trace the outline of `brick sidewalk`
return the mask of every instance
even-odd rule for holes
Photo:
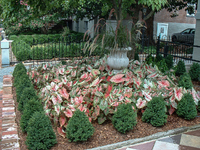
[[[20,146],[18,140],[19,140],[18,136],[17,125],[15,121],[16,116],[15,111],[15,106],[12,93],[12,76],[10,75],[5,75],[3,78],[3,90],[0,91],[0,139],[1,137],[0,145],[0,149],[3,150],[20,150]]]

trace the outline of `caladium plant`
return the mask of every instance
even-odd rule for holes
[[[36,88],[44,105],[44,109],[47,115],[57,121],[59,134],[64,137],[63,129],[66,125],[68,121],[73,115],[76,109],[83,111],[88,116],[90,121],[98,120],[101,123],[110,118],[117,109],[117,106],[122,103],[135,103],[136,108],[133,107],[134,110],[143,112],[147,104],[153,97],[162,95],[167,105],[170,106],[168,111],[170,115],[177,109],[177,105],[184,93],[191,93],[196,104],[197,104],[200,99],[200,94],[193,89],[187,90],[181,87],[179,87],[174,76],[169,78],[169,77],[160,72],[156,66],[152,66],[138,61],[130,61],[129,67],[118,74],[113,74],[112,70],[106,63],[107,56],[106,56],[98,60],[95,58],[84,58],[81,60],[71,61],[67,61],[67,65],[58,64],[54,66],[48,63],[40,66],[28,72],[29,76]]]

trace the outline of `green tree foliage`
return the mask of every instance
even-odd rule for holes
[[[189,74],[191,78],[191,79],[196,81],[200,80],[200,65],[197,63],[193,63],[191,67],[190,66]]]
[[[197,116],[197,112],[195,103],[193,98],[191,94],[189,93],[185,93],[187,94],[184,94],[182,99],[181,100],[178,104],[176,112],[178,116],[179,116],[187,120],[189,120],[193,119]]]
[[[78,109],[79,110],[76,110],[72,117],[69,121],[66,129],[67,137],[71,143],[72,142],[85,141],[92,136],[94,132],[94,128],[90,122],[89,123],[89,118],[86,116],[84,112],[82,112]]]
[[[137,121],[137,113],[135,112],[134,111],[131,104],[130,103],[128,104],[122,104],[117,107],[117,111],[114,114],[112,118],[112,123],[117,130],[122,133],[125,133],[130,130],[136,125]]]
[[[179,80],[178,81],[178,85],[179,87],[183,87],[187,89],[192,89],[193,86],[192,81],[190,75],[186,72],[182,75],[181,75]]]
[[[35,112],[29,120],[27,130],[26,144],[29,150],[48,150],[57,143],[56,136],[54,132],[50,121],[48,117],[49,116],[46,116],[44,112]]]
[[[43,107],[41,103],[38,99],[32,98],[33,99],[29,100],[25,106],[23,113],[21,117],[20,124],[21,129],[23,132],[27,132],[27,128],[29,119],[33,116],[34,112],[41,112],[43,111]]]
[[[177,65],[176,68],[175,74],[178,76],[182,75],[186,72],[185,63],[181,60],[180,60]]]
[[[167,117],[166,112],[167,110],[165,104],[164,99],[160,97],[153,97],[151,101],[149,103],[148,101],[147,107],[145,111],[142,116],[142,121],[149,123],[150,123],[154,126],[163,126],[167,121]]]

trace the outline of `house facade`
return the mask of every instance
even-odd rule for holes
[[[165,38],[164,39],[172,36],[173,33],[178,33],[188,28],[195,28],[196,24],[195,14],[190,14],[186,11],[183,9],[176,12],[178,16],[174,17],[171,17],[172,13],[168,12],[165,8],[154,15],[154,26],[153,24],[154,29],[153,34],[157,36],[161,35],[161,38]]]

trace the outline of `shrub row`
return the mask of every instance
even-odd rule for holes
[[[27,74],[27,71],[25,67],[22,63],[19,63],[15,68],[13,73],[14,81],[14,85],[16,88],[17,99],[18,105],[18,110],[22,113],[20,123],[21,130],[24,132],[27,132],[26,143],[28,149],[32,150],[36,150],[41,149],[46,150],[50,149],[53,145],[57,143],[56,137],[49,119],[45,114],[41,103],[30,80]]]
[[[72,33],[68,36],[64,37],[60,34],[47,34],[49,35],[44,34],[40,34],[26,35],[21,35],[17,36],[15,35],[11,35],[9,38],[9,40],[14,40],[14,42],[17,41],[23,41],[27,43],[27,44],[31,46],[37,44],[35,43],[40,44],[41,44],[53,42],[56,43],[63,40],[68,41],[81,41],[83,39],[84,33]]]

